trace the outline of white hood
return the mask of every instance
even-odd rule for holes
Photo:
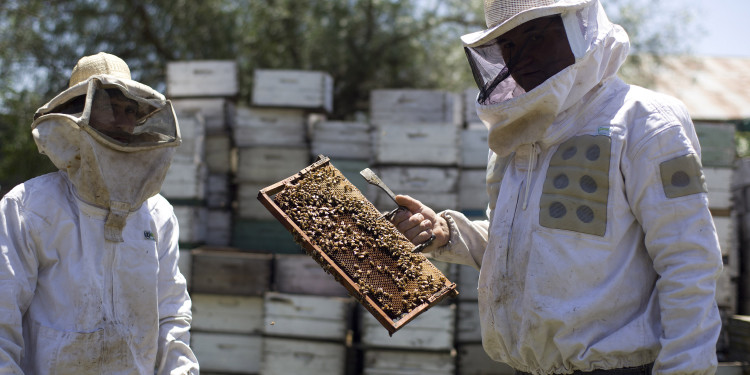
[[[576,60],[574,64],[564,69],[527,93],[509,77],[498,85],[491,94],[487,104],[476,103],[478,115],[489,130],[489,148],[500,156],[506,156],[518,149],[520,145],[537,143],[543,147],[559,142],[564,139],[564,132],[552,127],[559,115],[581,101],[583,97],[598,85],[615,76],[617,71],[626,58],[629,47],[629,40],[624,30],[609,21],[598,0],[567,0],[559,2],[553,9],[561,15],[572,51]],[[479,47],[469,47],[468,43],[477,44],[476,38],[469,34],[463,38],[468,50]],[[538,14],[542,16],[547,15],[548,11]]]
[[[146,86],[130,80],[117,78],[107,75],[97,75],[66,90],[39,109],[32,124],[32,134],[40,152],[48,156],[57,167],[66,173],[75,187],[77,196],[87,203],[109,210],[105,226],[105,238],[110,241],[122,242],[121,232],[129,213],[137,210],[145,200],[159,192],[176,147],[181,143],[178,124],[170,102],[157,92]],[[93,101],[93,93],[100,88],[116,88],[129,98],[138,102],[139,107],[148,108],[149,113],[140,125],[143,137],[133,143],[124,143],[108,137],[89,126],[90,109]],[[82,96],[86,96],[86,108],[82,112],[69,114],[56,112],[67,103]]]

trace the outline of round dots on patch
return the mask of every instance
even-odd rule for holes
[[[690,176],[684,171],[681,170],[674,173],[673,174],[671,178],[671,184],[676,187],[685,187],[689,185],[690,183]]]
[[[596,192],[597,188],[597,183],[591,176],[585,175],[583,176],[582,176],[579,182],[581,188],[584,192],[588,193],[592,193]]]
[[[567,214],[567,210],[563,204],[559,202],[555,202],[551,204],[549,208],[549,212],[550,216],[557,219],[561,218]]]
[[[561,156],[563,160],[568,160],[572,158],[576,155],[577,151],[577,147],[576,146],[572,146],[564,150]]]
[[[607,209],[609,194],[611,151],[612,140],[608,135],[582,135],[571,138],[559,145],[550,159],[544,182],[542,193],[539,199],[540,208],[539,215],[539,224],[546,228],[566,230],[584,234],[604,236],[607,228]]]
[[[585,223],[589,223],[593,221],[594,219],[594,213],[593,211],[590,207],[583,205],[576,210],[576,214],[578,218],[578,219]]]
[[[560,174],[554,178],[553,183],[554,187],[558,189],[562,189],[566,188],[569,184],[569,180],[566,174]]]
[[[592,222],[595,217],[594,210],[590,207],[586,205],[580,205],[576,210],[576,215],[579,220],[583,223],[587,224]],[[553,202],[549,207],[549,216],[556,219],[560,219],[567,215],[567,209],[563,203],[559,202]]]
[[[599,159],[601,152],[601,148],[597,145],[592,145],[587,149],[586,154],[586,158],[590,161],[595,161]]]

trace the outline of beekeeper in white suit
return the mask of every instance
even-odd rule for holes
[[[427,250],[437,259],[479,267],[478,295],[483,344],[490,358],[509,364],[520,373],[541,374],[714,374],[717,365],[716,344],[721,324],[715,300],[716,280],[722,268],[718,239],[709,209],[696,132],[684,105],[672,98],[626,84],[615,75],[628,53],[629,40],[623,29],[609,22],[598,0],[485,0],[485,12],[488,29],[461,37],[480,91],[476,105],[479,116],[489,130],[490,153],[487,171],[487,188],[490,198],[487,221],[472,221],[456,211],[435,212],[411,197],[398,196],[399,203],[410,208],[393,218],[399,229],[416,244],[437,236]]]
[[[176,147],[181,143],[178,125],[170,102],[151,88],[132,80],[126,63],[114,55],[101,53],[81,58],[73,69],[68,88],[37,111],[32,124],[32,133],[40,151],[51,159],[60,171],[32,179],[14,188],[0,202],[0,372],[40,374],[198,374],[198,364],[189,346],[191,303],[187,293],[185,279],[178,270],[178,225],[169,203],[158,193]]]

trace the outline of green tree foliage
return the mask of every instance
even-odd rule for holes
[[[165,68],[168,61],[210,59],[233,59],[240,65],[240,102],[250,103],[253,72],[256,68],[321,70],[332,74],[335,84],[333,117],[343,119],[367,109],[370,90],[383,87],[446,88],[465,81],[469,76],[463,63],[458,35],[467,30],[480,28],[481,3],[470,7],[459,0],[333,0],[309,2],[290,0],[268,0],[246,1],[220,0],[195,1],[181,0],[58,0],[53,2],[37,0],[8,0],[0,3],[0,71],[0,134],[4,147],[0,149],[0,168],[12,168],[12,172],[0,171],[0,181],[7,186],[53,168],[36,154],[28,127],[34,110],[66,87],[70,70],[80,56],[105,51],[121,56],[129,64],[134,78],[161,91],[165,89]],[[17,169],[11,160],[24,160],[39,166],[31,169]],[[458,69],[445,63],[461,64]]]
[[[459,38],[463,33],[484,29],[483,2],[459,0],[208,0],[201,1],[181,0],[0,0],[0,184],[3,190],[24,180],[54,168],[45,158],[38,155],[29,128],[34,110],[66,88],[70,70],[81,56],[107,51],[123,58],[130,66],[133,78],[164,92],[166,64],[172,60],[230,59],[238,62],[241,91],[237,102],[250,104],[254,70],[259,68],[319,70],[332,74],[334,81],[334,111],[331,118],[350,119],[358,112],[367,113],[370,90],[378,88],[428,88],[461,91],[474,85]],[[617,4],[630,0],[610,0]]]

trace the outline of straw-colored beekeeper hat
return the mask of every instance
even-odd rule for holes
[[[470,47],[474,47],[482,45],[498,37],[508,31],[524,23],[537,18],[559,14],[568,11],[582,8],[596,0],[484,0],[487,29],[462,36],[462,40],[465,46]]]
[[[94,75],[105,74],[124,79],[131,80],[131,76],[129,68],[125,61],[114,55],[103,52],[99,52],[98,54],[82,57],[75,66],[72,71],[69,82],[69,88],[85,80]]]

